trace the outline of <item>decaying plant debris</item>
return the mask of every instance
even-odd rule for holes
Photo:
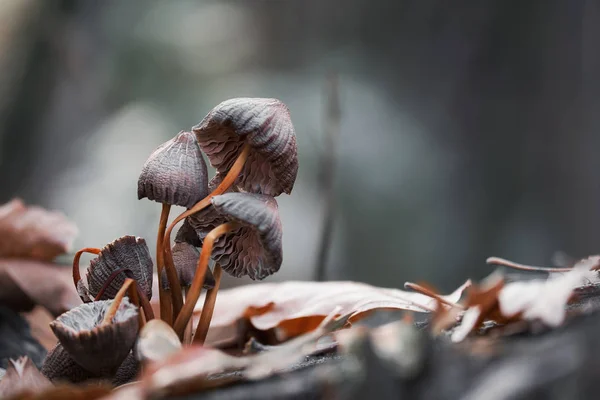
[[[278,271],[283,261],[282,226],[275,197],[292,191],[298,170],[295,132],[286,106],[276,99],[230,99],[217,106],[190,132],[183,131],[154,151],[142,169],[137,195],[163,204],[157,231],[156,271],[144,239],[125,235],[102,247],[86,247],[75,254],[70,278],[68,270],[53,263],[53,258],[68,251],[77,229],[64,216],[13,200],[0,208],[0,305],[16,312],[30,311],[34,306],[44,307],[55,319],[44,334],[44,343],[56,341],[39,368],[29,358],[14,354],[0,375],[0,398],[116,398],[149,399],[187,395],[197,398],[265,398],[265,390],[282,390],[284,399],[303,396],[347,398],[364,398],[367,393],[380,393],[376,398],[407,396],[411,398],[481,398],[482,384],[493,386],[497,371],[516,369],[522,374],[505,378],[521,384],[533,361],[522,355],[535,350],[540,360],[550,356],[532,344],[530,351],[519,348],[520,341],[530,333],[564,345],[565,327],[587,324],[600,329],[596,319],[584,321],[598,309],[600,256],[587,257],[567,268],[531,267],[493,257],[487,263],[549,275],[538,279],[513,280],[498,270],[479,283],[466,282],[446,297],[424,284],[407,283],[404,290],[378,287],[356,282],[299,282],[265,283],[218,291],[222,272],[259,280]],[[83,277],[79,270],[80,255],[86,252],[94,255]],[[170,205],[186,206],[187,210],[168,223]],[[462,382],[447,378],[443,363],[462,377]],[[209,182],[204,154],[218,172]],[[498,399],[524,393],[497,388]],[[441,386],[453,384],[453,390],[434,389],[437,378]],[[182,221],[174,242],[171,246],[171,231]],[[486,369],[493,362],[505,363]]]

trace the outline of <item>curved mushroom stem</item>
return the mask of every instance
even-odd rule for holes
[[[210,231],[204,240],[202,250],[198,262],[194,278],[192,284],[186,297],[186,301],[180,313],[176,319],[173,328],[180,338],[182,338],[186,326],[193,313],[194,308],[199,298],[202,287],[204,282],[206,271],[213,247],[215,241],[221,236],[236,229],[240,226],[238,222],[229,222],[220,225]]]
[[[122,286],[116,295],[113,301],[108,309],[105,314],[101,325],[107,325],[111,323],[122,301],[125,294],[128,290],[131,285],[135,283],[134,279],[126,278]]]
[[[133,279],[135,284],[134,288],[137,293],[137,297],[140,304],[144,313],[146,321],[154,320],[154,315],[152,307],[145,293],[141,290],[139,286],[133,277],[131,270],[127,269],[119,269],[112,272],[106,280],[94,299],[94,301],[100,300],[106,290],[111,284],[114,279],[122,273],[124,273],[127,279]]]
[[[572,268],[549,268],[543,267],[531,266],[520,264],[504,259],[496,257],[489,257],[486,261],[487,264],[499,265],[515,269],[527,271],[540,272],[549,272],[547,273],[556,272],[567,272],[572,270]]]
[[[173,278],[176,278],[176,271],[173,262],[173,258],[170,243],[170,237],[175,225],[187,217],[196,213],[202,210],[211,204],[212,197],[223,193],[231,187],[241,172],[250,153],[251,148],[249,144],[245,144],[242,150],[234,163],[222,181],[213,192],[197,203],[191,208],[184,212],[174,219],[168,227],[165,234],[163,242],[164,256],[164,262],[171,290],[173,294],[173,318],[176,319],[181,311],[183,300],[181,296],[181,288],[178,279],[172,279],[170,272],[174,274]]]
[[[215,280],[215,286],[211,289],[209,289],[206,295],[204,305],[202,309],[200,320],[193,338],[193,342],[197,344],[203,345],[206,339],[213,313],[222,274],[222,269],[218,263],[214,267],[213,275]]]
[[[139,286],[138,288],[137,282],[134,281],[133,284],[129,285],[127,292],[128,296],[130,297],[131,301],[138,309],[138,311],[139,329],[143,328],[144,325],[147,320],[144,315],[140,312],[139,313],[140,305],[140,299],[138,295],[139,291]]]
[[[160,314],[160,318],[170,325],[172,324],[172,302],[164,300],[168,296],[172,295],[164,289],[162,282],[162,271],[164,267],[164,262],[163,241],[167,225],[169,213],[171,208],[170,204],[163,203],[159,223],[156,246],[156,259],[158,279]]]
[[[73,261],[72,274],[75,287],[77,291],[77,287],[78,283],[81,279],[81,277],[79,268],[79,264],[80,258],[83,253],[99,254],[102,250],[98,248],[83,248],[75,253]]]
[[[193,333],[193,318],[190,318],[186,327],[184,331],[182,344],[183,343],[184,345],[188,345],[192,343]],[[189,291],[189,287],[184,288],[184,297],[187,297],[187,295]]]

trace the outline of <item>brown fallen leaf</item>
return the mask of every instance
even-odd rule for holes
[[[77,228],[59,212],[48,211],[36,206],[26,207],[20,199],[14,199],[0,207],[0,257],[5,258],[23,258],[44,261],[50,261],[60,254],[70,251],[74,239],[77,233]]]
[[[207,343],[219,342],[227,327],[235,326],[240,320],[247,319],[254,328],[261,331],[273,330],[278,340],[283,341],[315,329],[329,313],[339,306],[341,315],[350,314],[350,322],[356,321],[376,309],[397,309],[418,312],[432,312],[437,306],[437,300],[422,294],[395,289],[381,288],[362,283],[348,281],[318,282],[292,282],[255,284],[221,291],[218,296],[208,336]],[[470,285],[469,280],[450,295],[442,297],[450,303],[457,303],[464,290]],[[202,305],[203,301],[197,303]]]
[[[10,398],[25,392],[29,395],[36,394],[47,388],[52,386],[51,382],[43,376],[33,363],[28,357],[21,357],[17,360],[10,360],[6,373],[0,381],[0,398]]]
[[[163,360],[149,364],[141,380],[141,385],[146,396],[152,398],[178,396],[186,395],[204,390],[221,386],[244,379],[249,380],[261,379],[292,368],[307,356],[318,350],[317,343],[322,337],[342,328],[348,323],[349,314],[335,319],[342,309],[338,306],[329,314],[315,330],[295,338],[281,345],[270,347],[268,351],[243,357],[235,357],[217,349],[199,346],[187,347]],[[234,370],[237,374],[223,374]]]
[[[475,287],[471,288],[467,302],[467,310],[463,315],[461,324],[453,330],[452,339],[455,343],[462,341],[485,321],[493,321],[500,324],[506,324],[519,321],[538,321],[549,327],[557,327],[563,324],[566,316],[566,306],[577,289],[594,282],[598,282],[598,274],[596,270],[598,263],[594,256],[581,261],[568,271],[546,279],[537,279],[507,283],[500,277],[494,274],[483,288]]]
[[[49,263],[34,260],[12,259],[0,259],[0,304],[7,306],[17,311],[29,311],[38,304],[45,308],[53,315],[57,316],[82,303],[73,286],[69,270]]]

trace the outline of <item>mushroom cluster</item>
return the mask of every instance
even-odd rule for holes
[[[203,343],[211,320],[222,271],[237,277],[246,276],[252,279],[263,279],[279,270],[282,260],[282,231],[275,196],[292,191],[298,169],[296,139],[288,108],[280,100],[259,98],[237,98],[225,101],[217,106],[190,132],[181,132],[174,138],[158,147],[146,161],[138,182],[138,197],[160,202],[163,206],[158,231],[156,259],[159,281],[161,319],[172,325],[179,338],[183,337],[203,287],[208,290],[193,342]],[[184,206],[187,210],[178,216],[167,226],[168,213],[172,205]],[[215,176],[208,182],[203,152],[216,170]],[[183,220],[172,248],[171,235],[176,225]],[[212,272],[208,266],[211,259],[215,262]]]
[[[292,191],[298,168],[295,132],[286,106],[277,99],[240,98],[223,101],[190,131],[182,131],[154,151],[143,166],[138,182],[138,199],[146,198],[161,203],[162,210],[158,225],[156,258],[161,320],[155,320],[151,305],[154,265],[145,239],[133,236],[122,236],[102,248],[88,247],[78,250],[73,259],[73,282],[83,304],[59,316],[50,326],[59,342],[45,359],[41,372],[52,381],[80,382],[91,379],[107,379],[117,384],[129,381],[138,373],[140,365],[191,342],[204,343],[210,324],[223,270],[235,277],[247,276],[258,281],[278,271],[282,262],[282,228],[275,196]],[[191,317],[203,287],[207,292],[200,319],[194,335]],[[81,276],[79,265],[83,253],[94,254],[85,276]],[[170,209],[173,205],[185,207],[185,211],[168,224]],[[209,181],[205,156],[217,173]],[[171,232],[180,221],[182,223],[171,246]],[[215,262],[212,272],[208,265],[211,259]],[[162,343],[157,351],[152,343]]]

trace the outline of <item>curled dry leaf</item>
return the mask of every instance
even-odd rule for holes
[[[0,245],[0,258],[23,258],[44,261],[50,261],[60,254],[70,251],[73,240],[77,233],[77,228],[61,213],[49,211],[34,206],[26,207],[19,198],[0,206]]]
[[[72,281],[69,271],[64,268],[48,263],[33,260],[11,259],[0,259],[0,304],[4,305],[17,311],[29,311],[36,305],[40,305],[48,310],[55,317],[82,303],[72,285]]]
[[[341,307],[340,314],[345,315],[349,314],[351,322],[357,321],[371,311],[378,309],[397,309],[418,312],[430,312],[436,309],[436,300],[422,294],[395,289],[381,288],[362,283],[348,281],[312,282],[291,281],[282,283],[266,283],[246,286],[225,290],[219,293],[208,337],[208,343],[218,342],[225,327],[235,325],[239,320],[248,319],[253,327],[262,331],[275,330],[278,340],[282,341],[313,330],[321,323],[323,319],[337,307]],[[450,295],[443,298],[452,303],[456,303],[460,298],[464,290],[471,284],[469,280]]]
[[[52,385],[48,379],[44,377],[28,357],[22,357],[15,361],[11,359],[5,374],[0,383],[0,398],[7,398],[15,396],[25,392],[30,395],[38,393]]]
[[[550,327],[560,326],[564,322],[566,315],[566,306],[576,290],[585,285],[598,281],[597,260],[589,258],[578,262],[572,269],[567,272],[553,276],[546,280],[538,279],[519,282],[505,283],[501,277],[493,275],[482,288],[475,287],[471,288],[467,302],[468,310],[464,313],[461,324],[453,331],[452,340],[456,342],[462,341],[485,321],[493,321],[500,324],[505,324],[517,321],[539,321]]]
[[[341,310],[339,306],[331,312],[314,331],[298,337],[281,345],[271,346],[269,350],[258,354],[244,357],[234,357],[216,349],[197,346],[188,347],[160,362],[151,363],[142,378],[141,384],[148,398],[185,395],[220,386],[244,379],[261,379],[293,367],[307,356],[312,354],[317,350],[317,342],[322,337],[345,326],[350,315],[335,318]],[[223,374],[227,372],[239,372],[234,374]]]

